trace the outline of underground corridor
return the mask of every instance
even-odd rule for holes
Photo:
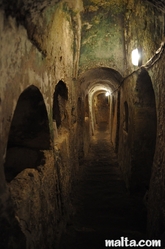
[[[140,241],[142,238],[146,240],[146,210],[145,203],[139,196],[131,195],[128,193],[118,165],[117,157],[110,142],[109,131],[107,128],[108,123],[101,120],[97,125],[90,147],[88,155],[82,165],[83,170],[79,184],[73,193],[72,198],[75,210],[74,209],[75,215],[72,216],[67,226],[66,231],[61,240],[61,248],[80,248],[105,248],[106,243],[105,242],[106,239],[113,240],[118,240],[122,237],[126,237],[132,240]],[[110,247],[115,248],[115,244],[112,243]],[[118,241],[117,246],[121,245]]]
[[[139,163],[138,172],[133,169],[131,173],[134,182],[124,179],[124,174],[119,166],[117,154],[118,150],[119,128],[118,120],[120,107],[119,92],[116,93],[116,88],[120,87],[121,76],[113,70],[105,68],[98,69],[91,70],[83,75],[85,81],[82,85],[82,89],[85,89],[85,111],[83,110],[85,118],[85,123],[91,127],[92,138],[89,145],[89,149],[81,165],[82,169],[78,184],[73,191],[71,198],[73,203],[74,210],[61,241],[61,248],[105,248],[105,239],[118,240],[122,237],[127,237],[131,240],[141,241],[142,238],[147,240],[147,217],[148,191],[151,173],[151,167],[155,147],[156,127],[156,114],[155,99],[151,81],[145,71],[142,71],[137,80],[137,87],[141,86],[139,96],[141,96],[143,103],[143,108],[138,110],[137,119],[140,112],[139,127],[142,119],[141,129],[137,135],[138,137],[148,131],[145,141],[141,140],[141,144],[148,150],[146,159],[141,148],[136,159],[136,163]],[[131,122],[129,114],[129,108],[128,103],[124,100],[123,107],[124,111],[123,116],[122,128],[127,144],[132,127],[130,127]],[[145,169],[139,167],[142,165],[146,165]],[[122,246],[118,241],[116,247]],[[115,248],[115,243],[110,246]],[[149,132],[149,125],[151,129]]]
[[[165,94],[165,0],[159,0],[32,0],[0,0],[0,149],[0,249],[101,249],[106,247],[141,248],[165,248],[165,110],[164,106]]]

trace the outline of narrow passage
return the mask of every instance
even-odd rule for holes
[[[145,239],[146,214],[144,205],[142,200],[136,196],[130,196],[126,189],[117,160],[117,156],[114,152],[111,144],[109,134],[104,123],[98,127],[96,134],[93,138],[88,155],[82,166],[84,169],[82,174],[82,178],[75,189],[73,196],[73,204],[75,208],[75,216],[74,214],[71,221],[68,225],[67,231],[65,235],[62,239],[62,249],[70,248],[71,249],[100,249],[105,248],[105,239],[120,239],[122,236],[137,240]]]

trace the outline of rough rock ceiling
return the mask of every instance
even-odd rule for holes
[[[15,16],[17,19],[18,20],[22,22],[25,17],[30,14],[30,16],[42,11],[47,7],[52,5],[52,6],[59,2],[63,1],[74,2],[73,0],[30,0],[14,0],[16,1],[10,0],[0,0],[0,8],[1,8],[5,9],[7,15]],[[157,8],[162,11],[165,12],[165,0],[144,0],[150,3]],[[85,0],[83,0],[84,2],[85,4]]]
[[[7,16],[11,16],[16,18],[17,22],[23,24],[28,30],[28,26],[27,28],[29,22],[35,24],[33,25],[37,25],[37,21],[41,15],[42,11],[44,11],[47,7],[54,6],[58,3],[61,2],[66,2],[68,3],[70,7],[74,9],[76,5],[81,5],[80,3],[81,1],[85,3],[89,1],[89,2],[93,3],[94,0],[0,0],[0,8],[5,10],[5,12]],[[165,14],[165,0],[142,0],[151,4],[156,8],[164,12]],[[100,2],[104,4],[104,0],[98,0],[95,2]],[[83,10],[83,6],[79,9]],[[32,29],[31,26],[30,29]],[[111,0],[106,0],[109,1]]]
[[[19,14],[23,14],[23,12],[28,12],[28,11],[32,12],[36,12],[41,11],[46,7],[52,5],[65,0],[16,0],[17,1],[9,0],[0,0],[0,7],[5,7],[5,8],[11,15],[12,11],[14,15],[14,11],[21,10],[22,13]],[[157,8],[165,12],[165,0],[143,0],[149,2]],[[75,2],[71,0],[70,1],[66,0],[65,1],[71,2]],[[85,3],[85,0],[81,0],[84,1]]]
[[[30,13],[34,13],[42,11],[47,7],[51,5],[57,4],[55,3],[62,1],[60,0],[19,0],[21,1],[15,0],[17,1],[9,0],[0,0],[0,7],[4,8],[6,12],[6,14],[9,14],[18,18],[18,16],[28,15],[26,14]]]
[[[157,8],[164,12],[165,12],[165,0],[146,0],[149,2]]]

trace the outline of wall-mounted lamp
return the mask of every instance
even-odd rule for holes
[[[141,62],[141,51],[137,48],[133,50],[131,56],[132,60],[132,64],[135,66],[140,66]]]
[[[111,94],[108,90],[105,94],[105,96],[109,96]]]

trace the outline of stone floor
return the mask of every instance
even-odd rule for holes
[[[138,197],[130,196],[126,189],[118,164],[116,155],[113,150],[108,133],[104,124],[103,124],[98,127],[97,132],[93,138],[88,155],[81,167],[83,167],[83,171],[81,180],[78,183],[73,192],[73,205],[75,209],[75,213],[67,227],[66,233],[62,238],[61,249],[100,249],[105,248],[105,240],[120,239],[120,237],[128,237],[128,239],[134,239],[136,240],[145,239],[146,215],[146,211],[142,201]]]

